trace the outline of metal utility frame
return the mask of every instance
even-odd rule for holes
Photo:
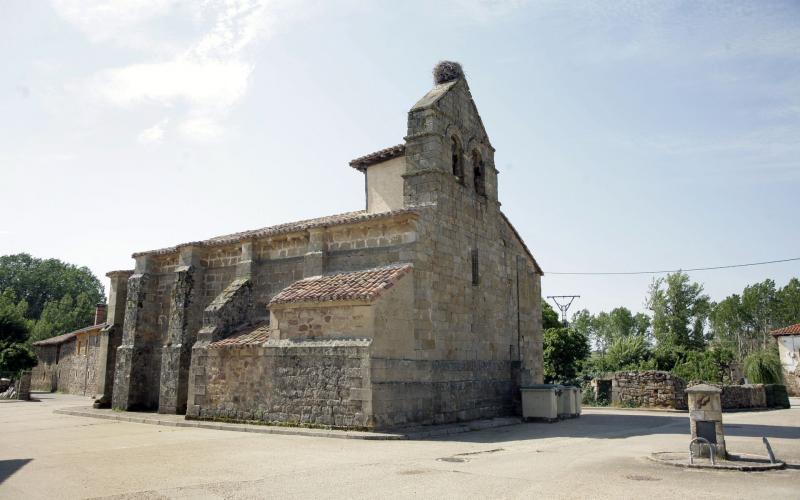
[[[580,298],[580,295],[563,295],[559,296],[547,296],[548,299],[552,299],[557,306],[561,312],[562,321],[564,327],[568,327],[567,312],[573,302],[576,298]]]

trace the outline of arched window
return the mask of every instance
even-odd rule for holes
[[[484,163],[478,151],[473,151],[472,156],[474,186],[476,193],[482,196],[486,196],[485,181],[485,172]]]
[[[461,148],[455,136],[451,137],[451,156],[452,172],[459,183],[464,184],[464,173],[462,156],[463,156]]]

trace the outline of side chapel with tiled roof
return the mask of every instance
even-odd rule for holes
[[[344,428],[379,429],[520,414],[519,386],[543,382],[540,267],[532,252],[501,209],[497,188],[499,176],[492,147],[460,65],[446,62],[436,68],[434,87],[410,108],[404,142],[352,160],[349,166],[364,180],[366,197],[363,210],[252,230],[134,253],[135,270],[112,276],[111,300],[103,360],[98,364],[106,369],[97,404],[122,409],[146,409],[204,419],[254,420]]]

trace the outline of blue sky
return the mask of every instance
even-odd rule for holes
[[[585,277],[553,275],[547,271],[623,271],[722,265],[800,256],[798,221],[800,184],[800,5],[796,2],[539,2],[519,0],[453,0],[437,2],[394,2],[283,0],[209,2],[60,0],[48,2],[4,1],[0,7],[0,234],[0,254],[26,252],[88,266],[97,274],[133,267],[130,253],[241,230],[363,208],[362,175],[347,166],[349,159],[403,141],[407,109],[431,87],[430,69],[440,58],[461,61],[496,152],[502,206],[545,269],[544,294],[581,294],[576,306],[598,311],[621,305],[641,311],[650,277]],[[794,263],[692,274],[717,301],[755,281],[773,277],[780,285],[800,274],[800,264]]]

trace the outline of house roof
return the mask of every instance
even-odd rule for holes
[[[269,339],[269,322],[264,322],[236,333],[224,339],[209,344],[209,347],[230,347],[262,344]]]
[[[349,163],[350,166],[358,170],[363,171],[369,166],[402,156],[405,154],[405,144],[398,144],[360,157],[352,160]]]
[[[278,304],[309,302],[356,301],[371,302],[378,298],[384,291],[393,287],[395,283],[412,270],[413,264],[400,264],[358,271],[311,277],[293,283],[275,295],[269,305]]]
[[[418,209],[414,207],[376,213],[369,213],[363,210],[304,220],[272,226],[215,237],[205,240],[185,243],[160,249],[134,253],[133,258],[145,255],[154,255],[172,253],[183,247],[190,246],[211,247],[240,242],[254,238],[298,232],[313,228],[349,224],[395,217],[399,215],[420,213]]]
[[[41,346],[58,345],[69,341],[75,338],[78,334],[87,333],[92,333],[96,330],[99,331],[106,326],[103,322],[102,324],[93,325],[67,333],[32,343],[35,346]]]
[[[786,327],[774,330],[770,332],[774,337],[793,335],[800,335],[800,323],[792,325]]]

